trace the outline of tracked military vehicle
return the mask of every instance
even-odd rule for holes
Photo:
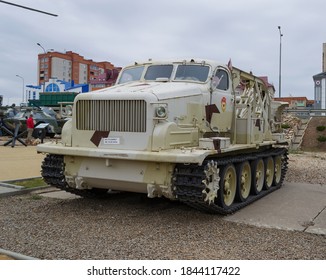
[[[163,196],[172,200],[178,200],[203,211],[224,214],[231,213],[281,187],[287,170],[287,144],[282,133],[277,132],[272,110],[272,95],[263,79],[238,69],[212,61],[196,60],[192,59],[176,61],[149,61],[142,63],[136,63],[122,69],[115,86],[88,93],[79,94],[74,102],[72,119],[65,124],[62,131],[62,140],[38,145],[37,151],[47,154],[42,164],[42,175],[48,184],[82,196],[103,196],[110,190],[146,193],[150,198]]]

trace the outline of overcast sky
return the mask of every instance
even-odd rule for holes
[[[88,59],[96,61],[109,61],[116,66],[122,67],[134,62],[147,59],[182,58],[203,58],[216,60],[226,64],[231,57],[233,65],[246,71],[250,71],[259,76],[268,76],[270,82],[276,87],[278,97],[280,40],[279,25],[283,34],[282,41],[282,96],[305,96],[313,100],[314,94],[313,75],[322,72],[322,43],[326,41],[325,19],[326,15],[326,0],[230,0],[226,1],[214,0],[92,0],[58,0],[54,1],[34,0],[7,0],[7,1],[59,15],[55,17],[15,7],[0,2],[0,95],[4,95],[4,104],[20,103],[22,94],[22,79],[15,75],[23,76],[25,84],[37,84],[37,55],[44,52],[36,43],[40,43],[46,50],[53,49],[60,52],[71,51],[76,52]]]

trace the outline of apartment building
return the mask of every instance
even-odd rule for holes
[[[74,81],[74,83],[79,84],[90,84],[94,80],[98,80],[98,77],[102,76],[109,71],[115,68],[114,65],[107,61],[97,62],[90,59],[86,59],[82,56],[77,53],[70,51],[63,53],[55,51],[50,51],[38,55],[38,84],[42,85],[47,82],[52,78],[68,82]],[[97,83],[93,83],[95,88]]]

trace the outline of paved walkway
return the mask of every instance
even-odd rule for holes
[[[17,179],[21,179],[41,176],[40,172],[41,168],[41,164],[43,160],[45,155],[36,153],[36,146],[26,146],[18,145],[13,148],[10,146],[6,146],[0,145],[0,181],[4,181]]]
[[[326,235],[326,185],[320,185],[300,183],[293,183],[285,182],[283,187],[248,206],[232,215],[225,217],[225,220],[252,225],[260,227],[275,228],[300,231]]]

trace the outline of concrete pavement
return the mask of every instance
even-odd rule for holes
[[[4,182],[0,182],[0,197],[8,196],[17,194],[21,194],[21,192],[23,188],[19,186],[8,184]]]
[[[47,186],[43,186],[31,188],[25,188],[21,186],[11,184],[11,183],[9,180],[8,182],[0,181],[0,198],[2,197],[16,195],[20,195],[25,193],[32,192],[39,190],[44,190],[45,188],[49,188]],[[25,178],[28,179],[30,178]]]
[[[261,227],[276,228],[288,230],[294,230],[313,233],[326,235],[326,185],[318,185],[299,183],[293,183],[285,182],[284,186],[280,189],[272,193],[248,206],[232,215],[225,217],[225,220],[234,222],[247,224]]]

